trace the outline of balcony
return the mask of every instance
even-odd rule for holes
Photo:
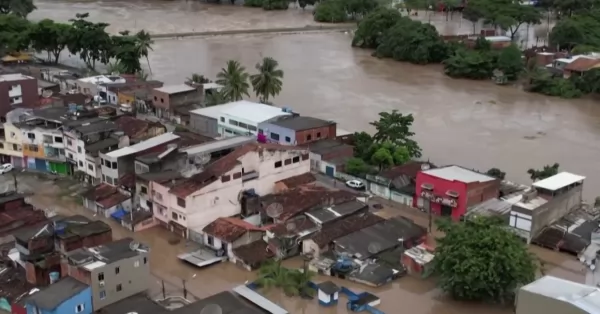
[[[242,175],[242,182],[245,182],[257,179],[259,177],[259,173],[255,171],[250,171],[252,172],[247,172]]]

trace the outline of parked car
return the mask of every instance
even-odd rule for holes
[[[13,165],[11,164],[4,164],[0,166],[0,174],[3,174],[9,172],[14,169]]]
[[[365,188],[365,187],[364,183],[358,180],[348,180],[350,181],[346,181],[346,186],[347,186],[353,189],[360,190],[364,190]]]

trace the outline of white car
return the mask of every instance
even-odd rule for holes
[[[14,169],[13,165],[11,164],[4,164],[0,166],[0,174],[3,174],[9,172]]]
[[[364,183],[358,180],[350,180],[346,182],[346,186],[347,186],[351,188],[359,190],[363,190],[365,187]]]

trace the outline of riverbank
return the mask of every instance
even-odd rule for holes
[[[302,27],[291,27],[260,29],[241,29],[233,30],[215,31],[193,32],[165,33],[155,34],[151,34],[152,39],[169,39],[174,38],[197,37],[227,36],[249,34],[295,34],[302,33],[325,32],[341,32],[355,30],[357,26],[355,23],[343,23],[345,24],[325,25],[309,25]]]

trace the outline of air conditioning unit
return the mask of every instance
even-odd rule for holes
[[[105,282],[104,281],[100,281],[99,284],[100,287],[104,287],[105,286]]]

